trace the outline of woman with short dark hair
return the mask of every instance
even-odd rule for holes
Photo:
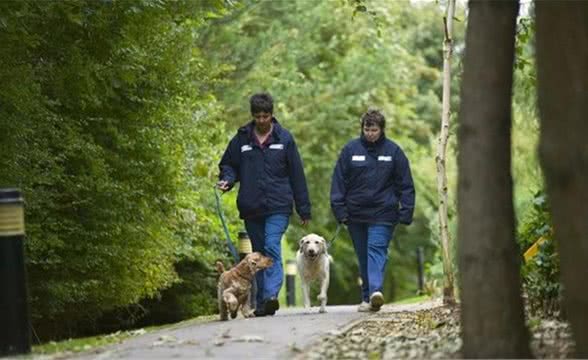
[[[386,137],[384,133],[386,120],[382,113],[377,110],[369,110],[361,116],[361,136],[347,143],[343,149],[336,164],[332,179],[331,192],[331,207],[336,218],[339,222],[347,225],[358,259],[362,285],[362,301],[357,311],[378,311],[384,302],[383,293],[383,282],[388,255],[388,246],[393,234],[395,226],[399,223],[409,225],[412,221],[415,202],[415,191],[408,160],[403,151],[396,143]]]
[[[255,316],[274,315],[279,308],[278,295],[283,283],[283,271],[281,251],[281,239],[288,226],[290,216],[295,208],[301,220],[301,225],[307,225],[311,218],[311,206],[303,166],[295,140],[291,133],[281,125],[273,115],[273,99],[268,93],[257,93],[250,98],[250,111],[253,119],[239,129],[228,145],[219,164],[220,173],[217,187],[223,191],[229,191],[236,183],[240,182],[237,203],[240,216],[244,221],[247,232],[252,242],[253,251],[257,251],[273,259],[273,266],[256,274],[257,293]]]

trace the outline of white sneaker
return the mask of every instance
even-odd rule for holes
[[[371,311],[371,307],[370,303],[363,301],[358,307],[358,312],[369,312]]]
[[[380,292],[374,292],[370,297],[370,310],[375,312],[379,311],[381,307],[384,303],[384,298],[382,293]]]

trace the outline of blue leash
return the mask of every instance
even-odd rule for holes
[[[234,259],[235,264],[239,263],[239,256],[237,251],[230,237],[230,235],[225,219],[223,211],[221,205],[221,201],[219,193],[215,184],[214,189],[216,201],[217,212],[223,226],[224,231],[226,239],[227,245]]]

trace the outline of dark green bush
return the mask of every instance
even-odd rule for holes
[[[0,127],[2,134],[0,141],[0,187],[19,187],[25,196],[27,233],[26,245],[32,322],[36,334],[41,340],[79,335],[112,326],[131,326],[141,315],[140,300],[158,297],[162,290],[188,281],[176,272],[178,262],[194,259],[196,253],[204,260],[221,256],[217,248],[209,245],[212,229],[216,228],[214,211],[204,195],[213,182],[221,145],[218,137],[225,125],[217,120],[220,109],[210,91],[217,79],[219,64],[212,66],[194,46],[197,29],[205,25],[207,19],[224,10],[223,1],[169,1],[149,0],[127,1],[23,1],[0,2],[0,80]],[[197,313],[209,308],[199,303]]]

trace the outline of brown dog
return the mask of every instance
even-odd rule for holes
[[[238,264],[226,272],[222,261],[216,261],[216,266],[219,273],[221,273],[218,284],[218,299],[220,318],[222,320],[228,320],[228,312],[233,319],[237,316],[237,312],[240,306],[242,314],[246,318],[252,316],[253,312],[250,307],[250,295],[251,283],[257,271],[267,268],[273,265],[273,260],[257,252],[246,255],[246,257]]]

